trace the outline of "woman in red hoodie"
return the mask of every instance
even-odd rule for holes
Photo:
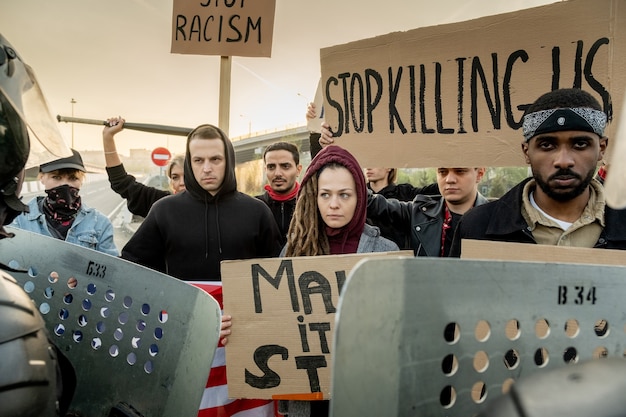
[[[381,236],[379,229],[366,223],[367,189],[363,171],[354,156],[344,149],[338,146],[331,145],[324,148],[314,158],[308,168],[302,181],[298,198],[290,226],[286,245],[281,252],[281,256],[310,256],[395,251],[399,250],[395,243]],[[321,417],[328,416],[329,401],[288,401],[279,405],[279,411],[286,412],[289,417]]]
[[[378,252],[398,250],[397,245],[391,241],[382,237],[377,227],[366,224],[367,190],[363,171],[354,156],[340,146],[328,146],[318,153],[309,166],[302,181],[296,206],[289,230],[287,242],[281,253],[282,256],[307,256]]]
[[[321,150],[310,163],[301,184],[285,247],[282,249],[281,256],[310,256],[395,251],[399,250],[395,243],[382,237],[377,227],[366,224],[367,190],[363,172],[354,156],[339,146],[330,145]],[[329,414],[329,401],[280,401],[279,412],[287,412],[289,417],[323,417]],[[231,315],[225,314],[222,319],[222,344],[226,344],[231,331]]]

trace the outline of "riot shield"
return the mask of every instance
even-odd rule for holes
[[[331,415],[338,417],[365,416],[446,416],[467,417],[479,414],[484,405],[506,393],[519,377],[557,368],[588,359],[624,356],[626,343],[625,323],[626,267],[574,264],[486,261],[435,258],[391,259],[366,260],[354,267],[342,294],[337,315],[331,388]]]
[[[77,386],[70,407],[70,413],[91,417],[107,417],[111,415],[169,416],[173,417],[196,416],[218,342],[221,316],[219,304],[207,293],[182,281],[115,257],[55,239],[8,227],[15,234],[14,238],[0,240],[0,261],[17,271],[11,273],[33,300],[46,323],[51,339],[70,361],[76,372]]]

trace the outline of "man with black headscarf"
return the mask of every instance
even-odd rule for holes
[[[524,117],[522,150],[533,175],[516,186],[498,200],[471,210],[462,218],[456,231],[450,255],[459,257],[461,252],[461,239],[476,239],[577,247],[617,249],[626,249],[626,210],[616,210],[606,207],[603,188],[594,178],[597,165],[603,158],[608,145],[608,139],[604,134],[607,118],[599,103],[591,94],[579,89],[560,89],[542,95],[528,109]]]

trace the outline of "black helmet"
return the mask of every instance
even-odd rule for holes
[[[36,166],[51,160],[72,155],[62,138],[55,120],[50,114],[48,107],[32,70],[21,58],[7,40],[0,33],[0,238],[4,235],[1,225],[9,223],[18,213],[25,211],[25,207],[18,198],[25,167]]]
[[[0,416],[46,417],[59,415],[60,407],[57,397],[57,352],[47,336],[44,322],[31,299],[12,277],[0,270],[0,296],[2,313],[0,317],[0,352],[3,358],[3,371],[0,376]]]

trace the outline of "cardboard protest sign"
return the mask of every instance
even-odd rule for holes
[[[307,121],[307,128],[312,132],[320,132],[321,123],[325,122],[324,121],[324,115],[323,100],[321,78],[317,86],[313,102],[315,106],[316,112],[316,117]]]
[[[622,162],[626,156],[626,95],[625,95],[621,113],[618,117],[618,127],[615,132],[615,136],[610,141],[609,149],[612,149],[610,157],[606,158],[609,162],[608,170],[612,173],[609,175],[607,171],[607,177],[605,183],[605,194],[607,203],[611,208],[620,209],[626,208],[626,165]]]
[[[206,55],[262,57],[271,57],[275,6],[276,0],[256,0],[252,1],[238,0],[200,0],[196,1],[180,0],[173,0],[172,34],[171,53]]]
[[[468,259],[522,261],[550,262],[557,263],[619,265],[626,265],[625,252],[621,250],[599,249],[530,244],[479,240],[463,239],[461,245],[462,250],[461,259]]]
[[[272,258],[235,261],[225,261],[221,262],[224,313],[232,315],[232,333],[226,348],[226,360],[229,398],[284,399],[328,399],[330,394],[330,375],[334,326],[339,294],[351,269],[362,259],[373,257],[413,257],[412,251],[329,256],[286,258]],[[385,277],[380,278],[383,286]]]
[[[626,4],[620,0],[570,0],[539,7],[457,23],[409,30],[322,49],[321,63],[325,118],[338,138],[336,143],[349,149],[363,166],[423,167],[454,166],[507,166],[524,165],[520,144],[522,140],[521,126],[524,110],[540,95],[556,88],[579,87],[596,95],[610,119],[619,114],[626,83]]]

